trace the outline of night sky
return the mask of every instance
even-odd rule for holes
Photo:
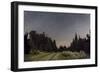
[[[52,38],[54,41],[55,39],[58,47],[61,45],[64,45],[69,46],[76,33],[79,35],[81,35],[79,36],[83,38],[85,37],[88,32],[89,34],[90,26],[90,14],[86,14],[72,13],[64,13],[48,12],[44,12],[24,11],[24,33],[29,32],[33,30],[37,31],[37,33],[41,33],[45,32],[47,36]]]

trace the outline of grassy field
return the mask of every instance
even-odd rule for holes
[[[86,53],[82,51],[78,52],[64,51],[62,52],[39,52],[36,54],[33,53],[29,54],[25,54],[24,56],[24,60],[25,62],[32,61],[41,61],[54,60],[65,60],[78,59],[86,59],[90,57],[86,54]]]

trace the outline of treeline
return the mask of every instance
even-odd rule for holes
[[[51,39],[51,38],[46,36],[44,32],[41,34],[40,34],[35,31],[31,31],[30,33],[26,33],[24,36],[24,52],[26,53],[30,53],[28,52],[37,50],[42,51],[49,51],[47,52],[52,51],[56,51],[57,50],[56,41]]]
[[[86,34],[86,37],[84,38],[82,38],[76,34],[75,35],[75,36],[72,41],[69,47],[63,46],[61,45],[58,49],[58,51],[70,51],[74,52],[77,51],[78,52],[83,51],[89,55],[90,53],[90,34]]]
[[[56,40],[53,40],[49,37],[45,35],[45,32],[44,32],[40,34],[35,31],[31,31],[31,32],[25,34],[24,37],[24,53],[27,54],[33,51],[37,50],[41,51],[54,52],[69,51],[78,51],[76,52],[81,51],[83,51],[88,54],[90,54],[90,34],[87,34],[85,38],[78,37],[78,36],[76,33],[74,39],[73,38],[72,42],[69,47],[64,46],[60,46],[59,49],[56,44]]]
[[[88,54],[90,54],[90,34],[87,34],[85,38],[81,38],[76,35],[78,34],[75,34],[75,37],[72,42],[69,48],[71,51],[83,51]]]

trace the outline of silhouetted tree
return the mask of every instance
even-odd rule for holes
[[[35,50],[48,51],[56,51],[57,50],[56,41],[51,39],[51,38],[46,36],[44,31],[42,34],[40,34],[35,31],[32,31],[29,33],[30,37],[29,41],[30,39],[29,43],[31,48],[31,52],[33,50],[34,51]]]
[[[27,39],[28,35],[27,32],[24,36],[24,52],[25,54],[29,54],[30,53],[30,49],[29,40]]]
[[[81,51],[81,50],[88,54],[90,54],[90,35],[88,34],[87,33],[86,38],[81,38],[80,35],[78,39],[78,37],[76,33],[75,32],[75,37],[72,42],[70,47],[68,48],[72,51]]]

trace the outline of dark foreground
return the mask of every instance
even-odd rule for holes
[[[65,60],[78,59],[86,59],[90,57],[83,51],[77,52],[66,51],[62,51],[64,52],[39,52],[34,54],[34,53],[29,54],[25,54],[24,56],[24,60],[25,62],[32,61],[42,61],[55,60]]]

